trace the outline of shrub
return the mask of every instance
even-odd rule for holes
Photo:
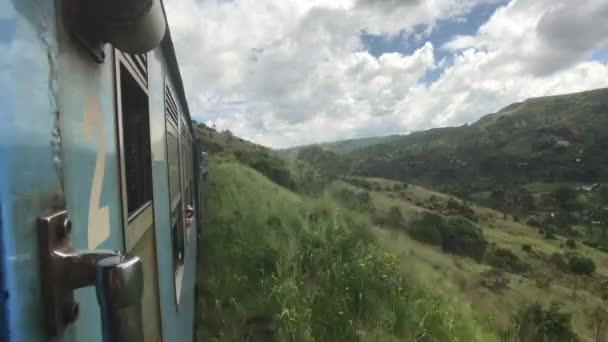
[[[522,250],[526,252],[531,253],[533,250],[531,245],[529,244],[526,244],[522,245]]]
[[[517,255],[514,254],[511,250],[503,248],[497,248],[489,251],[486,255],[486,262],[490,265],[499,269],[510,272],[515,273],[521,273],[526,271],[530,267],[526,263],[522,262]]]
[[[549,262],[555,266],[560,270],[564,272],[568,272],[569,268],[568,264],[562,255],[558,253],[554,253],[549,257]]]
[[[570,249],[576,249],[577,247],[575,240],[571,238],[569,238],[568,240],[567,238],[565,245]]]
[[[578,275],[590,275],[595,272],[596,266],[592,259],[582,256],[572,255],[569,260],[568,263],[571,272]]]
[[[400,229],[398,228],[403,228],[404,224],[404,220],[400,210],[398,207],[394,206],[389,209],[389,210],[387,218],[387,224],[393,228]]]
[[[565,186],[561,186],[554,191],[554,195],[555,201],[558,207],[559,208],[565,211],[569,211],[575,209],[576,209],[577,205],[576,200],[576,193],[574,189]]]
[[[364,179],[349,177],[344,177],[343,180],[350,184],[354,185],[354,186],[362,188],[367,190],[371,190],[371,184],[367,181]]]
[[[590,240],[585,240],[584,239],[583,244],[592,248],[597,248],[599,244],[598,242]]]
[[[541,341],[564,342],[573,342],[578,340],[572,328],[571,319],[571,314],[561,312],[561,307],[557,304],[553,304],[545,309],[538,303],[534,303],[523,306],[514,317],[515,327],[519,341]]]
[[[552,240],[556,239],[555,235],[556,231],[556,228],[552,226],[547,226],[540,230],[541,235],[542,234],[544,235],[542,236],[546,239]]]
[[[492,269],[485,271],[480,274],[480,279],[479,284],[483,287],[485,287],[494,292],[499,292],[499,291],[507,289],[509,284],[509,280],[502,270],[492,268]]]
[[[236,158],[242,163],[251,167],[264,175],[274,182],[289,189],[294,190],[296,185],[288,168],[284,160],[276,156],[264,151],[255,151],[251,152],[243,151],[237,151],[235,154]]]
[[[480,229],[472,222],[461,216],[453,216],[448,218],[446,224],[441,227],[442,239],[443,237],[442,246],[445,251],[459,255],[467,256],[481,262],[486,249],[487,243]]]
[[[451,198],[447,203],[448,214],[458,215],[462,216],[474,222],[478,222],[478,217],[476,213],[469,205],[461,203],[461,202]]]
[[[441,232],[445,223],[441,216],[430,212],[425,212],[413,222],[409,230],[409,234],[415,239],[422,242],[434,245],[441,246],[443,240]]]
[[[526,224],[530,226],[539,228],[541,227],[541,223],[539,219],[535,217],[530,217],[526,222]]]
[[[353,191],[349,189],[340,189],[337,193],[338,200],[348,208],[348,209],[358,211],[368,211],[372,208],[371,198],[368,191],[358,189]]]
[[[535,280],[535,284],[538,288],[543,289],[549,289],[551,285],[552,279],[552,277],[548,274],[540,274]]]
[[[396,183],[393,185],[393,189],[394,191],[405,190],[408,188],[408,184],[404,183]]]

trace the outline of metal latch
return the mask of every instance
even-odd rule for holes
[[[104,332],[104,341],[143,341],[143,335],[141,309],[141,299],[143,291],[143,270],[139,257],[128,257],[117,251],[109,250],[77,250],[72,247],[69,240],[72,226],[65,210],[38,218],[39,252],[42,295],[47,333],[50,336],[60,336],[69,325],[78,319],[79,306],[74,297],[74,290],[95,285],[102,318],[102,325]]]

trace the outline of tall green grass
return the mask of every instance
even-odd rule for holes
[[[202,290],[199,297],[199,341],[243,341],[249,322],[272,322],[281,341],[491,341],[494,337],[485,334],[467,311],[441,294],[421,286],[412,275],[404,274],[396,256],[387,253],[370,228],[369,217],[340,209],[330,197],[310,198],[301,197],[278,186],[253,170],[236,163],[225,162],[212,165],[205,195],[204,229],[201,249],[202,261],[199,270],[199,279]]]

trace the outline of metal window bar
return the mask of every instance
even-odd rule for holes
[[[166,83],[165,86],[165,109],[167,118],[170,119],[177,129],[178,124],[179,112],[173,95],[168,83]]]

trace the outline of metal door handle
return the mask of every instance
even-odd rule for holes
[[[104,341],[126,342],[131,341],[143,341],[143,330],[141,306],[141,300],[143,292],[143,270],[141,260],[137,257],[113,256],[101,260],[97,263],[96,286],[97,298],[100,306]]]
[[[77,320],[79,312],[78,305],[74,298],[74,290],[82,287],[95,286],[102,318],[103,340],[109,342],[143,341],[141,302],[143,291],[143,267],[140,258],[126,256],[117,251],[107,250],[91,250],[77,251],[71,245],[69,239],[71,225],[65,210],[51,215],[38,218],[39,250],[42,295],[48,336],[60,336],[68,325]]]

